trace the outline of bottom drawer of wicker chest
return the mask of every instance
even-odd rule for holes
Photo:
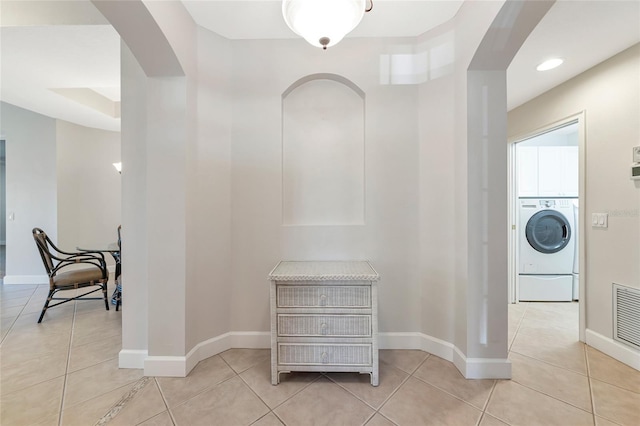
[[[319,365],[367,366],[371,366],[373,362],[372,355],[372,348],[371,344],[339,344],[329,343],[325,344],[311,343],[278,343],[278,364],[283,366],[290,365],[306,365],[310,366]]]

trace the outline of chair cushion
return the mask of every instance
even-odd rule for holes
[[[54,287],[80,286],[90,284],[92,280],[95,284],[102,279],[102,273],[100,269],[96,268],[89,268],[85,269],[80,269],[56,274],[53,279]]]

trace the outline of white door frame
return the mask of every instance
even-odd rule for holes
[[[586,316],[586,289],[588,281],[585,265],[586,246],[585,242],[586,226],[585,214],[587,201],[585,195],[585,161],[586,157],[585,136],[585,112],[583,111],[528,133],[519,135],[508,139],[508,192],[509,196],[508,211],[510,234],[508,245],[509,260],[508,264],[509,292],[508,297],[509,303],[518,303],[519,295],[518,254],[518,235],[519,211],[516,207],[518,198],[517,193],[516,144],[520,142],[570,124],[576,122],[578,126],[579,164],[579,175],[578,179],[579,191],[578,195],[580,204],[579,213],[579,276],[580,280],[579,295],[579,340],[585,342]]]

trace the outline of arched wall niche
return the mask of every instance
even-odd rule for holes
[[[365,216],[365,93],[353,82],[341,75],[320,73],[303,77],[291,85],[282,95],[282,225],[299,226],[322,225],[364,225]]]

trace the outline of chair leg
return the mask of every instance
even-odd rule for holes
[[[50,290],[46,300],[43,307],[41,314],[39,318],[38,323],[41,323],[43,319],[43,317],[47,309],[49,304],[52,299],[53,293],[54,295],[55,290]]]
[[[109,303],[107,293],[107,284],[106,282],[102,284],[102,289],[105,305],[106,310],[108,311],[109,309]]]
[[[121,304],[121,285],[119,284],[117,284],[116,289],[116,311],[119,311],[119,308]]]

